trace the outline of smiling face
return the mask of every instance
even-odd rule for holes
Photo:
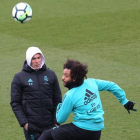
[[[39,54],[36,54],[32,57],[31,62],[31,67],[35,69],[35,70],[40,68],[41,67],[42,59],[41,58],[41,54],[37,53]]]
[[[66,68],[65,68],[63,72],[62,80],[63,82],[63,84],[66,88],[68,84],[72,82],[74,82],[76,81],[71,79],[71,73],[70,75],[71,70]]]

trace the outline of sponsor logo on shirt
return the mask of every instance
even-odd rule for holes
[[[98,105],[92,108],[88,111],[87,110],[87,114],[89,114],[95,111],[100,108],[100,104],[98,104]]]
[[[92,101],[96,98],[97,98],[97,95],[87,89],[86,90],[84,101],[85,106],[86,105]]]
[[[33,81],[34,80],[30,79],[29,78],[28,83],[30,86],[33,85]]]

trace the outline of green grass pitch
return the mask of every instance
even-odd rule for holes
[[[0,77],[0,140],[24,140],[23,130],[20,127],[10,107],[10,85],[15,73],[19,72],[22,68],[23,63],[25,59],[25,53],[28,47],[32,46],[36,46],[40,48],[44,54],[46,59],[46,65],[51,69],[55,71],[58,77],[63,94],[68,90],[63,87],[61,79],[63,68],[63,64],[67,58],[75,59],[87,64],[88,64],[89,70],[88,77],[96,78],[113,81],[125,90],[127,98],[135,102],[135,107],[139,111],[128,114],[124,108],[112,94],[108,92],[100,92],[103,106],[105,112],[104,116],[105,120],[105,128],[102,132],[101,140],[140,140],[140,115],[139,110],[140,102],[140,1],[136,0],[67,0],[25,0],[24,2],[28,3],[32,8],[33,12],[33,16],[31,20],[24,24],[15,21],[12,17],[12,9],[20,0],[14,0],[10,1],[6,0],[0,0]],[[71,114],[66,123],[71,122],[73,115]]]

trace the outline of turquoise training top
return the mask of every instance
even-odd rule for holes
[[[108,91],[113,93],[122,105],[126,104],[128,101],[126,98],[124,90],[121,89],[118,85],[113,82],[103,80],[95,79],[87,78],[89,79],[84,80],[84,82],[81,86],[77,87],[71,89],[64,95],[62,103],[59,103],[57,107],[57,112],[56,114],[57,122],[60,123],[60,124],[65,122],[72,111],[74,114],[74,118],[73,116],[74,121],[72,123],[78,127],[82,128],[83,129],[94,131],[96,131],[104,129],[104,120],[103,115],[104,113],[100,97],[99,92],[100,91]]]

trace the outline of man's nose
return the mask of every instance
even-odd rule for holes
[[[64,80],[64,76],[62,76],[62,80]]]
[[[37,62],[40,60],[36,59],[36,63]]]

